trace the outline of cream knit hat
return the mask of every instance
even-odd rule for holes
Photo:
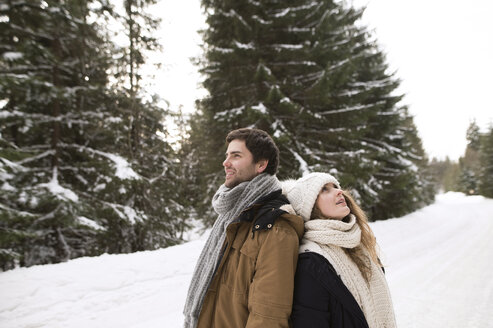
[[[309,221],[311,213],[319,193],[323,186],[328,183],[332,183],[340,189],[340,185],[336,178],[327,173],[320,173],[316,172],[308,174],[297,180],[286,180],[281,182],[283,194],[287,197],[297,214],[301,216],[305,221]]]

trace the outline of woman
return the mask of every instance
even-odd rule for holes
[[[317,327],[332,328],[351,327],[388,328],[396,327],[394,313],[390,294],[376,250],[376,240],[368,224],[365,214],[346,191],[341,190],[339,182],[330,174],[322,173],[311,173],[297,180],[290,180],[283,182],[283,191],[298,215],[302,216],[305,222],[305,232],[301,244],[296,276],[292,319],[293,327],[313,328]]]

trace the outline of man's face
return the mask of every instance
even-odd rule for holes
[[[232,188],[244,181],[249,181],[259,174],[264,171],[268,161],[262,160],[257,163],[253,163],[253,156],[246,146],[244,140],[234,139],[229,143],[226,154],[226,158],[223,163],[226,175],[225,182],[225,187]]]

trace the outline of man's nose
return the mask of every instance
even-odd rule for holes
[[[222,162],[224,163],[222,163],[224,167],[229,167],[231,164],[229,160],[229,158],[227,158]]]

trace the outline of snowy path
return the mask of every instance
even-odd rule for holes
[[[458,198],[456,193],[440,196],[438,203],[401,219],[372,224],[382,249],[387,257],[387,276],[392,293],[397,315],[399,327],[493,327],[493,280],[491,276],[493,272],[493,200],[486,200],[480,197],[466,197]]]
[[[203,238],[186,244],[157,251],[123,255],[106,255],[94,258],[83,258],[60,264],[31,267],[0,273],[0,328],[68,327],[118,327],[126,328],[181,327],[182,317],[181,313],[193,267],[204,242]],[[383,252],[383,257],[394,302],[399,328],[427,327],[470,328],[493,327],[493,281],[490,277],[493,271],[493,201],[478,197],[466,197],[460,194],[449,193],[438,197],[436,203],[406,217],[371,224]]]

